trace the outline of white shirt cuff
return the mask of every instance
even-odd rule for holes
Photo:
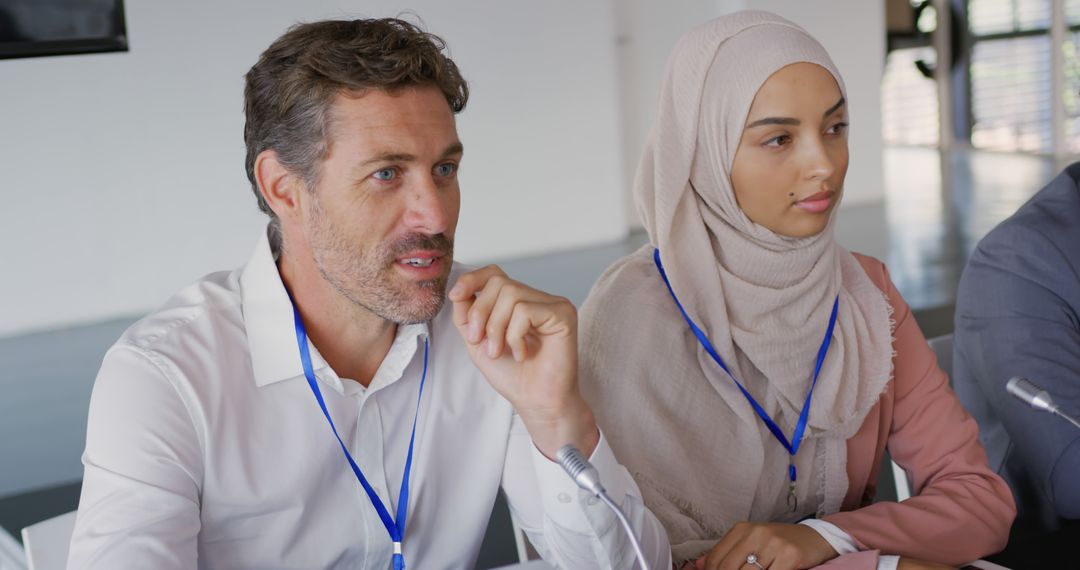
[[[859,548],[850,535],[834,524],[818,519],[806,519],[798,523],[808,526],[818,532],[827,543],[841,556],[847,554],[858,552]]]
[[[850,554],[859,551],[858,546],[850,535],[834,524],[818,519],[807,519],[799,522],[817,531],[827,543],[840,555]],[[897,570],[899,556],[889,555],[880,555],[878,559],[877,570]]]
[[[881,555],[878,559],[878,563],[877,570],[897,570],[900,557],[895,555]]]
[[[533,445],[533,460],[545,513],[554,521],[566,529],[584,533],[592,533],[594,526],[589,523],[589,519],[594,521],[610,519],[614,525],[614,516],[607,507],[597,498],[577,485],[558,463],[545,456]],[[626,491],[625,470],[617,461],[602,432],[597,445],[588,460],[598,472],[600,480],[610,498],[617,504],[622,504]]]

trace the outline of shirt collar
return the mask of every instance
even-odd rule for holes
[[[293,308],[277,267],[277,255],[264,231],[240,277],[241,300],[244,325],[248,341],[254,379],[257,386],[261,387],[281,381],[304,376],[298,348]],[[369,391],[385,387],[400,378],[408,364],[412,361],[422,338],[427,338],[429,331],[426,323],[399,326],[391,347],[369,386]],[[333,372],[309,339],[309,348],[313,368],[318,376],[320,371]],[[335,381],[330,383],[341,393],[342,387],[335,374],[331,374]]]
[[[377,370],[368,388],[368,392],[378,390],[392,383],[401,378],[406,368],[413,360],[418,350],[422,346],[424,339],[428,338],[428,327],[426,323],[402,325],[397,326],[397,333],[389,351]]]

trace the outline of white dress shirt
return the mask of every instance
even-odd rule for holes
[[[157,570],[203,568],[316,568],[387,569],[391,565],[392,541],[347,462],[303,375],[291,307],[265,235],[245,268],[210,275],[177,293],[165,306],[132,326],[106,354],[91,399],[80,504],[68,568],[153,568]],[[338,377],[312,345],[312,362],[329,411],[344,442],[390,513],[395,513],[423,365],[424,337],[430,340],[429,369],[420,405],[403,550],[408,569],[473,568],[500,484],[506,492],[513,516],[545,559],[565,568],[632,568],[635,554],[612,513],[575,486],[558,465],[537,452],[521,420],[474,366],[451,319],[451,309],[446,307],[428,324],[399,326],[391,348],[368,387]],[[670,568],[670,550],[663,527],[644,506],[637,486],[602,437],[591,458],[609,493],[631,520],[655,569]],[[450,283],[463,271],[455,266]]]

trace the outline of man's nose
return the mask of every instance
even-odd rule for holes
[[[430,235],[445,233],[448,227],[449,219],[448,207],[445,190],[439,186],[431,173],[419,177],[408,191],[406,197],[407,202],[404,222],[411,230],[420,232]]]

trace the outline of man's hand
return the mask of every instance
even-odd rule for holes
[[[494,388],[512,404],[524,422],[537,448],[549,458],[554,458],[559,448],[573,442],[587,457],[595,449],[599,435],[591,410],[579,393],[577,382],[577,311],[567,299],[547,294],[512,280],[497,266],[491,265],[461,276],[447,295],[453,306],[453,319],[468,348],[471,358]]]
[[[773,570],[790,570],[812,568],[837,556],[837,552],[813,529],[805,525],[774,523],[751,523],[743,522],[735,525],[711,551],[697,560],[696,570],[757,570],[757,566],[747,565],[747,555],[754,554],[762,568]]]

